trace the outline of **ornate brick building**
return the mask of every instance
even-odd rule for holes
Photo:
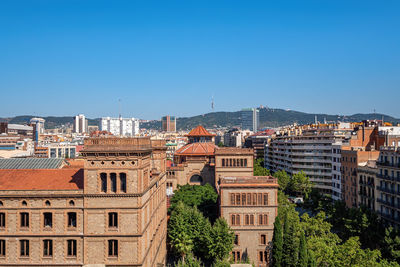
[[[82,152],[84,159],[84,169],[73,167],[49,170],[0,170],[0,266],[83,266],[93,264],[104,266],[155,266],[164,264],[166,255],[166,205],[165,144],[161,141],[152,141],[148,138],[94,138],[85,140],[85,148]]]

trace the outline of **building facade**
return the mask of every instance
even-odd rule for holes
[[[166,234],[167,216],[166,207],[165,144],[161,141],[152,142],[149,138],[93,138],[85,140],[85,148],[82,152],[84,159],[84,169],[77,169],[72,167],[52,170],[0,170],[0,266],[87,266],[94,264],[98,266],[164,266],[166,257]]]
[[[254,263],[260,267],[269,266],[271,259],[272,241],[274,225],[278,207],[277,198],[278,185],[277,180],[271,177],[239,177],[227,177],[221,179],[219,187],[220,201],[220,216],[226,219],[230,227],[234,230],[235,236],[234,248],[232,252],[233,261],[237,263],[247,259]]]
[[[88,121],[85,116],[86,115],[80,114],[76,116],[75,115],[74,122],[74,133],[82,134],[84,133],[88,133]]]
[[[242,109],[241,114],[242,126],[242,130],[249,130],[253,131],[253,133],[257,132],[259,128],[259,110],[256,108],[249,108],[245,109]]]
[[[131,137],[135,136],[139,134],[139,120],[134,118],[115,118],[105,117],[101,119],[100,125],[101,131],[106,131],[111,133],[115,136],[120,136]]]
[[[176,117],[174,116],[168,116],[170,115],[162,117],[161,121],[162,125],[162,131],[165,132],[176,132]]]
[[[400,151],[399,147],[396,146],[392,147],[381,147],[381,151],[377,164],[376,195],[377,201],[376,206],[376,210],[386,225],[394,226],[400,230]]]

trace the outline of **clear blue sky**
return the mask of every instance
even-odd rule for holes
[[[378,112],[400,117],[400,0],[373,1],[329,0],[302,1],[218,1],[191,0],[179,1],[60,1],[35,1],[1,0],[0,5],[0,117],[28,114],[39,115],[73,115],[84,112],[88,117],[113,116],[118,115],[118,99],[122,99],[122,115],[156,120],[163,115],[189,116],[210,112],[211,98],[214,94],[216,111],[234,111],[247,107],[263,105],[315,113],[348,114]]]

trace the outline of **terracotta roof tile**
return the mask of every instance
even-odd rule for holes
[[[76,169],[68,168],[66,169],[24,169],[4,170],[0,170],[0,190],[78,190],[83,189],[83,169]]]
[[[190,131],[186,136],[190,137],[191,136],[195,137],[198,136],[215,136],[215,135],[208,132],[203,126],[199,125],[198,126]]]
[[[207,143],[191,143],[186,145],[179,149],[175,152],[175,155],[181,155],[185,156],[194,155],[214,155],[216,147],[214,143],[210,142],[205,142]]]

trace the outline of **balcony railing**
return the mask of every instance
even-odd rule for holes
[[[392,194],[400,194],[400,192],[394,189],[387,188],[385,187],[377,186],[377,190],[380,191],[381,191]]]

